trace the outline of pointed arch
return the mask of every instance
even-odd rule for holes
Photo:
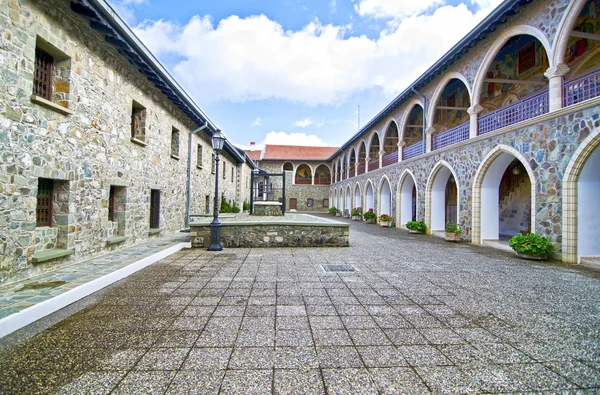
[[[361,208],[362,210],[362,197],[360,185],[357,181],[354,186],[353,203],[353,208]]]
[[[574,0],[576,1],[571,1],[564,12],[558,27],[554,42],[552,52],[548,52],[548,56],[552,58],[552,64],[556,65],[565,63],[565,58],[568,42],[572,31],[574,30],[577,19],[583,8],[587,2],[587,0]]]
[[[593,128],[591,132],[577,148],[573,154],[570,161],[565,170],[563,180],[562,217],[563,222],[562,227],[562,260],[571,263],[579,263],[581,254],[580,249],[580,239],[582,236],[581,222],[578,218],[578,214],[583,207],[580,201],[582,197],[585,199],[585,194],[581,192],[579,183],[582,172],[589,159],[598,151],[600,144],[600,128]]]
[[[551,58],[552,48],[547,37],[538,29],[529,25],[518,25],[509,28],[502,33],[489,49],[481,63],[472,88],[473,90],[471,105],[474,106],[480,103],[480,99],[484,84],[484,80],[486,77],[488,70],[492,64],[498,53],[508,41],[510,38],[521,35],[525,35],[532,36],[540,42],[544,48],[548,58],[549,67],[554,67],[554,59]]]
[[[375,204],[374,191],[375,189],[373,184],[371,180],[370,179],[366,181],[364,194],[365,198],[365,207],[363,208],[363,212],[367,212],[367,211],[371,210],[375,211]]]
[[[380,180],[378,190],[377,209],[376,211],[378,215],[386,214],[392,216],[392,185],[387,175],[383,175],[383,176]]]
[[[535,215],[536,193],[534,172],[526,158],[518,151],[510,146],[500,145],[491,150],[482,161],[475,174],[472,193],[473,198],[472,201],[473,212],[472,217],[472,242],[479,245],[486,236],[494,233],[493,226],[497,226],[497,222],[492,223],[489,219],[485,225],[483,221],[489,215],[498,215],[497,210],[499,202],[498,191],[501,175],[510,162],[514,159],[518,159],[525,169],[528,175],[531,186],[531,205],[530,230],[535,231]],[[494,232],[498,233],[498,229]]]
[[[396,210],[396,223],[402,226],[408,222],[417,219],[416,211],[418,200],[418,190],[415,177],[413,173],[410,169],[405,169],[401,175],[397,187]]]
[[[431,127],[434,125],[435,113],[435,108],[445,88],[451,80],[456,79],[462,81],[466,88],[470,99],[469,102],[471,103],[473,102],[472,95],[472,88],[464,75],[460,73],[456,72],[447,72],[442,78],[438,84],[431,98],[430,103],[427,114],[427,127]]]
[[[427,181],[425,197],[425,222],[427,226],[427,232],[430,233],[435,230],[441,230],[445,229],[445,198],[446,186],[451,175],[456,182],[457,196],[460,196],[460,192],[459,179],[453,167],[447,162],[442,160],[437,162],[430,174]],[[459,216],[460,208],[457,203],[457,210],[456,223],[459,224]]]
[[[404,141],[406,125],[408,124],[408,118],[410,114],[414,107],[418,105],[419,106],[423,109],[423,104],[421,100],[416,98],[414,98],[410,100],[406,106],[406,109],[404,113],[400,122],[399,133],[399,137],[400,141]]]
[[[352,195],[351,188],[350,184],[348,184],[345,189],[345,194],[346,202],[345,207],[350,213],[352,209]]]

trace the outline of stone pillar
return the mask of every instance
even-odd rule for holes
[[[379,168],[380,168],[384,167],[381,165],[383,165],[382,161],[384,156],[385,156],[385,150],[383,149],[382,148],[379,152]]]
[[[403,159],[403,147],[406,146],[406,142],[404,140],[400,140],[398,144],[398,160],[400,163]]]
[[[478,134],[478,115],[483,109],[483,107],[478,104],[475,105],[470,107],[467,111],[469,113],[470,117],[470,131],[469,138],[473,138],[477,136]]]
[[[559,64],[550,68],[543,74],[549,81],[549,112],[555,111],[563,107],[563,78],[570,70],[568,66],[564,64]]]
[[[369,170],[369,163],[371,159],[369,156],[366,156],[365,159],[365,172],[366,174]]]
[[[357,155],[355,162],[354,175],[352,175],[356,177],[358,174],[358,168],[360,164],[360,161]]]
[[[425,153],[430,152],[431,152],[432,148],[432,136],[434,132],[435,134],[436,129],[433,127],[428,127],[426,130],[426,142]]]

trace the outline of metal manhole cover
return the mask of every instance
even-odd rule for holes
[[[322,264],[322,267],[325,272],[354,272],[355,268],[351,265],[345,264]]]

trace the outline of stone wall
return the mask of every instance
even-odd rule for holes
[[[262,224],[251,224],[245,223],[238,225],[224,223],[221,229],[221,241],[224,248],[259,248],[282,247],[349,247],[349,234],[350,226],[346,224],[324,225],[266,223]],[[210,226],[192,226],[190,232],[192,247],[207,248],[210,244]]]
[[[150,189],[160,189],[160,227],[163,233],[181,230],[185,224],[189,132],[197,127],[142,75],[95,31],[90,28],[89,22],[72,11],[68,0],[2,0],[0,7],[0,281],[11,281],[65,264],[85,259],[106,251],[106,239],[116,232],[128,237],[120,248],[149,240]],[[68,67],[61,67],[59,103],[46,103],[32,98],[35,49],[42,42],[69,57]],[[210,143],[204,133],[194,137],[192,159],[196,160],[197,143],[204,147],[203,167],[193,166],[194,187],[193,210],[204,210],[204,196],[211,194],[213,183],[210,172]],[[51,229],[36,228],[36,204],[39,178],[55,179],[60,197],[55,203],[55,216]],[[61,261],[32,266],[31,257],[35,252],[56,247],[71,249],[76,253]],[[117,221],[108,221],[110,185],[122,186],[125,200]],[[144,108],[145,137],[131,142],[131,120],[134,103]],[[222,188],[228,198],[235,199],[239,190],[227,173]],[[173,127],[180,131],[178,155],[171,155],[171,135]],[[227,167],[236,166],[231,158],[225,157]]]

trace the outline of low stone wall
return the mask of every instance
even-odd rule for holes
[[[349,236],[350,226],[346,224],[315,224],[293,223],[245,223],[223,223],[221,230],[221,243],[226,248],[258,248],[281,247],[349,247]],[[210,226],[195,226],[191,225],[190,232],[192,247],[197,248],[207,248],[210,244]]]
[[[262,202],[255,202],[254,205],[253,215],[258,216],[282,216],[283,214],[282,209],[282,205],[278,203],[272,204],[265,204]]]

